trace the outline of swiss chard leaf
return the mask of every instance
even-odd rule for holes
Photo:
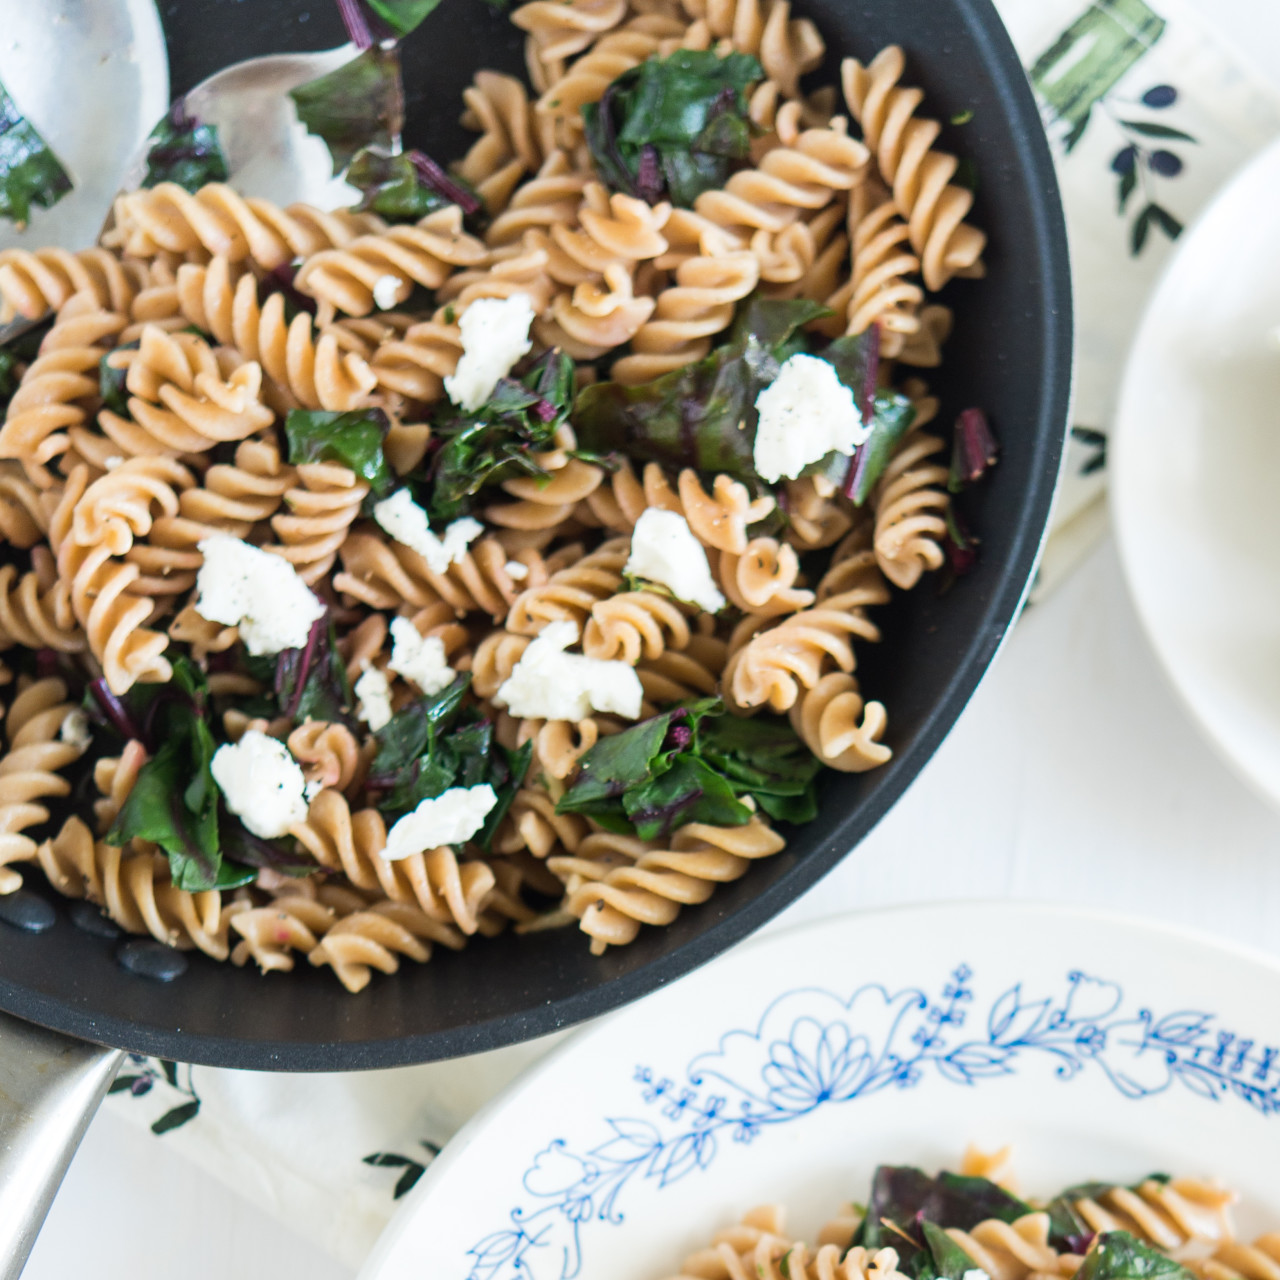
[[[173,885],[185,891],[203,891],[217,886],[221,863],[218,823],[218,791],[210,767],[216,746],[203,717],[190,710],[185,716],[170,714],[164,743],[142,769],[106,840],[120,846],[137,837],[158,844],[168,855]]]
[[[870,434],[856,449],[852,458],[847,464],[846,495],[858,506],[863,505],[869,498],[895,450],[915,420],[916,410],[908,397],[896,391],[879,391],[871,401]]]
[[[402,38],[412,32],[438,7],[440,0],[363,0],[369,9],[380,18],[397,38]]]
[[[987,1179],[963,1176],[944,1172],[932,1178],[916,1167],[880,1166],[874,1176],[870,1200],[859,1242],[870,1250],[888,1246],[903,1251],[906,1246],[903,1236],[923,1247],[918,1224],[925,1222],[967,1230],[988,1219],[1010,1222],[1031,1211],[1031,1207]],[[895,1230],[887,1226],[886,1222],[894,1224]]]
[[[52,150],[29,121],[22,114],[5,88],[0,84],[0,215],[21,227],[28,222],[32,204],[49,209],[72,189],[72,180]]]
[[[403,153],[395,155],[373,148],[365,147],[355,154],[344,180],[364,193],[358,209],[374,212],[391,222],[416,221],[449,203],[443,195],[423,182],[410,156]]]
[[[489,781],[494,787],[498,800],[487,816],[483,826],[474,839],[485,852],[489,851],[493,838],[512,803],[529,770],[534,745],[532,739],[514,752],[500,747],[492,754]]]
[[[802,325],[831,313],[825,306],[811,301],[752,298],[743,305],[728,341],[702,359],[645,384],[630,386],[611,381],[585,387],[576,400],[573,419],[580,445],[598,453],[620,452],[638,461],[654,461],[673,468],[689,467],[758,484],[753,455],[757,416],[754,403],[761,390],[775,379],[785,358],[794,353]]]
[[[342,723],[351,728],[356,727],[353,712],[356,699],[337,648],[336,630],[325,614],[313,624],[305,648],[285,650],[277,656],[274,677],[274,690],[280,714],[298,723],[311,719]]]
[[[147,140],[147,172],[141,183],[145,187],[153,187],[162,182],[173,182],[192,192],[209,182],[225,182],[229,175],[229,169],[220,145],[216,126],[202,123],[188,113],[183,99],[179,99],[155,127]]]
[[[458,719],[470,681],[469,675],[461,674],[448,686],[431,697],[420,699],[395,714],[390,722],[374,734],[378,749],[370,768],[369,785],[385,792],[378,807],[389,814],[409,811],[423,800],[440,794],[454,784],[461,761],[451,748],[442,749],[446,736]]]
[[[752,56],[735,52],[723,57],[713,51],[680,50],[665,58],[648,59],[610,83],[600,101],[582,107],[586,140],[600,173],[611,187],[654,203],[664,199],[689,208],[702,192],[723,187],[735,164],[749,158],[751,136],[745,89],[764,75],[759,62]]]
[[[665,838],[677,827],[696,821],[728,826],[749,823],[753,811],[740,797],[751,796],[762,809],[793,820],[805,821],[815,815],[812,779],[820,767],[785,722],[763,723],[760,728],[743,730],[725,714],[718,699],[706,699],[687,707],[674,709],[600,741],[581,758],[579,773],[557,806],[557,811],[583,813],[610,830],[636,834],[645,839]],[[758,750],[760,758],[754,766],[748,757]],[[801,763],[801,752],[811,763]]]
[[[574,367],[572,359],[556,348],[541,355],[519,378],[501,378],[487,403],[471,414],[445,409],[433,422],[434,436],[442,442],[430,459],[422,488],[426,489],[424,505],[433,521],[449,521],[469,512],[478,493],[516,474],[543,475],[531,454],[549,447],[558,429],[567,420],[573,399]]]
[[[922,1220],[921,1225],[925,1245],[932,1261],[932,1272],[941,1280],[964,1280],[967,1274],[977,1268],[977,1264],[947,1233],[943,1228],[928,1220]]]
[[[127,367],[118,367],[112,363],[116,348],[102,356],[99,362],[99,393],[104,407],[125,418],[129,417],[128,399],[129,395],[126,385],[128,371]],[[136,349],[140,344],[135,341],[120,349]]]
[[[21,363],[17,355],[9,348],[0,348],[0,411],[6,409],[19,384],[21,375]]]
[[[289,91],[302,124],[326,143],[332,156],[334,175],[341,173],[362,148],[371,146],[389,150],[402,129],[404,109],[398,50],[373,45],[336,70]]]
[[[396,482],[383,454],[383,445],[389,425],[385,412],[377,408],[340,413],[320,411],[292,410],[288,413],[285,426],[290,462],[295,464],[326,461],[337,462],[346,466],[368,483],[375,498],[385,497]]]
[[[250,880],[255,876],[257,868],[268,868],[290,875],[304,875],[316,870],[316,863],[297,851],[296,842],[281,840],[268,840],[251,833],[239,818],[223,807],[219,820],[219,835],[224,871],[229,867],[244,871]]]
[[[1194,1273],[1163,1253],[1142,1243],[1132,1235],[1122,1230],[1100,1234],[1076,1274],[1082,1280],[1191,1280]]]

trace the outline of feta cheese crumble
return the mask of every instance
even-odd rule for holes
[[[640,716],[643,690],[635,669],[627,662],[597,659],[565,652],[578,639],[579,627],[571,619],[549,623],[528,647],[493,699],[496,705],[506,706],[512,715],[521,718],[580,721],[593,711],[613,713],[634,720]]]
[[[304,773],[283,743],[256,729],[248,729],[238,743],[221,745],[213,757],[210,770],[231,812],[239,816],[248,830],[264,840],[286,836],[291,825],[304,821],[307,815]]]
[[[398,616],[390,623],[390,632],[393,642],[393,651],[388,664],[389,669],[411,681],[425,694],[430,695],[438,692],[448,686],[454,678],[455,673],[448,663],[443,642],[439,636],[423,637],[410,619]]]
[[[470,304],[462,315],[459,322],[463,351],[454,373],[444,379],[445,389],[451,401],[469,413],[478,409],[489,399],[499,381],[532,348],[529,332],[535,314],[529,294],[517,293],[505,298],[481,298]]]
[[[446,527],[441,538],[430,529],[427,512],[414,501],[408,488],[400,490],[375,505],[373,515],[378,525],[393,538],[422,556],[433,573],[444,574],[451,564],[459,562],[465,558],[469,544],[483,532],[482,523],[471,517],[462,517]]]
[[[357,716],[367,724],[371,731],[377,732],[391,720],[393,715],[389,682],[384,673],[375,668],[371,667],[364,671],[354,684],[354,691],[359,701],[356,710]]]
[[[372,292],[374,302],[378,309],[385,311],[394,308],[401,299],[401,293],[406,283],[400,278],[391,274],[386,274],[378,278],[374,285]]]
[[[753,453],[757,473],[768,482],[797,478],[805,467],[834,451],[848,455],[869,436],[851,390],[840,381],[832,364],[808,354],[795,354],[784,363],[775,381],[757,396],[756,407],[759,417]]]
[[[85,750],[91,745],[92,737],[88,716],[82,707],[73,707],[63,718],[59,731],[59,737],[62,742],[81,751]]]
[[[523,581],[528,578],[529,570],[528,566],[521,562],[515,561],[508,561],[504,567],[505,571],[509,577],[516,581]]]
[[[711,573],[705,550],[693,534],[686,519],[678,513],[657,508],[648,508],[641,515],[633,531],[629,556],[623,572],[667,587],[677,599],[697,605],[703,610],[713,613],[723,608],[726,602]]]
[[[489,783],[467,788],[456,787],[447,789],[440,796],[422,801],[414,810],[400,818],[390,829],[382,856],[389,860],[396,860],[442,846],[462,844],[471,838],[481,829],[488,814],[497,803],[497,794]]]
[[[196,612],[209,621],[239,627],[240,638],[251,655],[258,656],[305,646],[312,624],[324,615],[324,605],[307,586],[287,560],[226,534],[216,534],[199,541],[198,548],[205,560],[197,576],[198,597],[195,604]]]
[[[990,1276],[985,1270],[978,1268],[972,1268],[967,1270],[963,1273],[962,1280],[991,1280]]]

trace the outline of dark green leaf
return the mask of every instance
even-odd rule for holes
[[[456,719],[464,696],[470,684],[470,676],[464,673],[458,675],[450,685],[431,697],[420,699],[394,715],[388,724],[374,734],[378,749],[370,769],[370,779],[393,781],[396,775],[408,768],[427,750],[432,738],[446,732]]]
[[[475,837],[476,843],[487,853],[494,837],[514,798],[529,770],[534,744],[532,739],[513,752],[502,749],[493,753],[490,775],[491,784],[495,787],[497,802],[486,817],[482,827]],[[495,766],[500,760],[506,775],[499,783],[492,780],[499,771]]]
[[[50,209],[72,188],[71,179],[55,155],[32,125],[23,116],[9,93],[0,84],[0,215],[23,227],[28,221],[32,204]]]
[[[364,0],[368,7],[381,18],[398,38],[402,38],[413,31],[436,9],[441,0]]]
[[[577,777],[557,806],[557,811],[589,813],[604,803],[620,799],[627,790],[639,786],[650,777],[663,754],[662,748],[675,712],[669,712],[650,719],[620,733],[603,737],[582,757]]]
[[[443,442],[431,460],[425,479],[426,496],[423,504],[433,520],[449,521],[467,513],[481,491],[517,474],[543,475],[531,455],[548,447],[559,428],[567,421],[573,400],[574,366],[571,358],[555,348],[543,354],[518,378],[502,378],[487,402],[472,414],[445,408],[433,423],[433,435]]]
[[[99,393],[104,407],[122,417],[129,418],[128,404],[129,394],[126,387],[127,368],[114,366],[111,360],[116,351],[112,350],[101,357],[99,363]],[[134,342],[131,347],[136,348],[139,344]]]
[[[221,149],[216,126],[201,123],[187,113],[184,100],[179,99],[155,127],[147,140],[147,171],[141,185],[149,188],[164,182],[173,182],[193,193],[206,183],[227,181],[229,174],[227,163]]]
[[[176,1107],[163,1115],[151,1125],[151,1131],[158,1136],[184,1125],[196,1117],[199,1112],[201,1103],[199,1099],[194,1099]]]
[[[1130,250],[1132,256],[1138,256],[1142,251],[1148,239],[1151,223],[1154,216],[1154,205],[1148,204],[1141,210],[1132,227],[1131,231]]]
[[[925,1219],[921,1225],[925,1243],[931,1256],[933,1273],[942,1280],[964,1280],[967,1273],[979,1266],[947,1233],[943,1228]]]
[[[1152,219],[1158,224],[1160,228],[1170,240],[1176,240],[1184,229],[1183,224],[1163,207],[1153,203],[1150,207]]]
[[[752,299],[743,305],[728,341],[703,359],[637,387],[609,381],[586,387],[579,395],[572,416],[580,445],[600,453],[619,452],[636,461],[654,461],[673,468],[688,466],[709,473],[723,473],[757,485],[753,454],[757,417],[754,403],[760,391],[773,381],[803,325],[830,312],[823,306],[809,301]]]
[[[289,840],[267,840],[250,832],[239,818],[223,808],[219,820],[219,838],[224,861],[217,888],[232,888],[255,879],[259,868],[268,867],[285,874],[306,875],[316,870],[314,861],[298,852],[296,842]],[[235,884],[226,881],[237,878]]]
[[[169,1060],[160,1060],[160,1065],[166,1080],[173,1087],[178,1089],[178,1067],[176,1062]]]
[[[393,1190],[393,1199],[400,1199],[414,1187],[425,1171],[424,1166],[413,1164],[406,1168],[397,1181]]]
[[[1118,211],[1122,214],[1126,211],[1128,203],[1137,185],[1137,165],[1135,164],[1120,175],[1118,193]]]
[[[384,1153],[378,1152],[362,1158],[362,1162],[374,1167],[404,1168],[418,1163],[409,1158],[395,1153]]]
[[[1178,140],[1193,143],[1198,142],[1194,137],[1181,130],[1163,124],[1139,121],[1120,121],[1124,127],[1140,135],[1152,138]]]
[[[668,838],[675,828],[693,822],[702,822],[720,826],[743,826],[751,820],[752,810],[737,800],[732,785],[701,758],[689,753],[681,753],[671,762],[671,767],[643,785],[628,790],[623,799],[623,807],[638,836],[647,840]]]
[[[398,50],[375,46],[368,49],[340,68],[290,91],[302,124],[326,143],[332,155],[334,175],[342,172],[360,149],[372,146],[389,150],[400,133],[403,121],[403,101]]]
[[[1144,1244],[1127,1232],[1115,1231],[1099,1235],[1076,1274],[1079,1280],[1191,1280],[1193,1273],[1170,1257]]]
[[[846,492],[859,507],[868,500],[889,461],[916,418],[915,408],[908,397],[896,391],[881,391],[875,395],[872,405],[871,432],[867,439],[857,448],[850,477],[851,483]]]
[[[706,718],[699,727],[699,751],[704,758],[734,784],[739,793],[749,793],[759,800],[765,796],[796,797],[809,795],[822,764],[806,747],[787,720],[763,716],[749,718],[722,715]]]
[[[325,461],[342,463],[368,483],[374,496],[385,497],[396,481],[384,457],[383,444],[390,423],[380,408],[339,413],[296,409],[288,412],[285,428],[289,449],[289,461],[295,464]]]
[[[749,158],[751,130],[747,115],[746,88],[764,75],[755,57],[735,52],[723,57],[713,51],[680,50],[667,57],[646,60],[611,83],[600,100],[583,108],[586,139],[601,175],[613,188],[655,203],[662,198],[689,208],[703,191],[723,187],[735,164]]]
[[[108,1089],[108,1095],[126,1091],[130,1089],[136,1081],[147,1078],[139,1075],[118,1075],[112,1082]]]
[[[345,177],[348,183],[362,191],[363,197],[358,208],[376,213],[389,221],[398,222],[417,221],[448,203],[443,197],[422,182],[409,156],[405,154],[393,155],[367,147],[355,154]]]

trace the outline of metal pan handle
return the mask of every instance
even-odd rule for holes
[[[0,1280],[17,1280],[83,1134],[123,1061],[123,1052],[81,1042],[0,1013]]]

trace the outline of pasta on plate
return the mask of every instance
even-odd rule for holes
[[[942,1172],[934,1177],[910,1166],[882,1166],[876,1170],[866,1205],[847,1204],[821,1228],[813,1244],[796,1240],[786,1231],[784,1211],[777,1204],[755,1208],[734,1225],[715,1232],[708,1246],[687,1257],[672,1280],[1017,1280],[1078,1276],[1085,1280],[1132,1280],[1151,1275],[1173,1280],[1257,1280],[1274,1275],[1280,1256],[1280,1235],[1270,1232],[1249,1243],[1236,1238],[1231,1215],[1235,1194],[1213,1181],[1155,1174],[1129,1186],[1096,1181],[1075,1185],[1044,1201],[1022,1199],[1007,1174],[1008,1148],[992,1156],[970,1149],[958,1174]]]
[[[973,557],[952,498],[996,459],[984,417],[970,409],[945,440],[922,371],[938,364],[951,312],[930,298],[955,277],[980,277],[985,236],[970,220],[972,197],[896,47],[843,65],[839,85],[809,86],[826,50],[820,32],[781,0],[530,0],[511,14],[526,36],[528,81],[481,69],[465,94],[463,120],[478,138],[449,174],[421,156],[362,150],[347,173],[366,198],[353,210],[280,207],[224,183],[165,181],[119,196],[99,246],[0,252],[0,317],[33,326],[0,352],[8,406],[0,430],[0,639],[7,753],[0,762],[0,893],[14,893],[29,865],[130,932],[266,971],[326,966],[349,990],[481,934],[578,926],[598,953],[673,919],[784,846],[786,825],[814,817],[819,770],[868,771],[892,758],[890,714],[858,680],[857,651],[881,638],[875,614],[894,594]]]

